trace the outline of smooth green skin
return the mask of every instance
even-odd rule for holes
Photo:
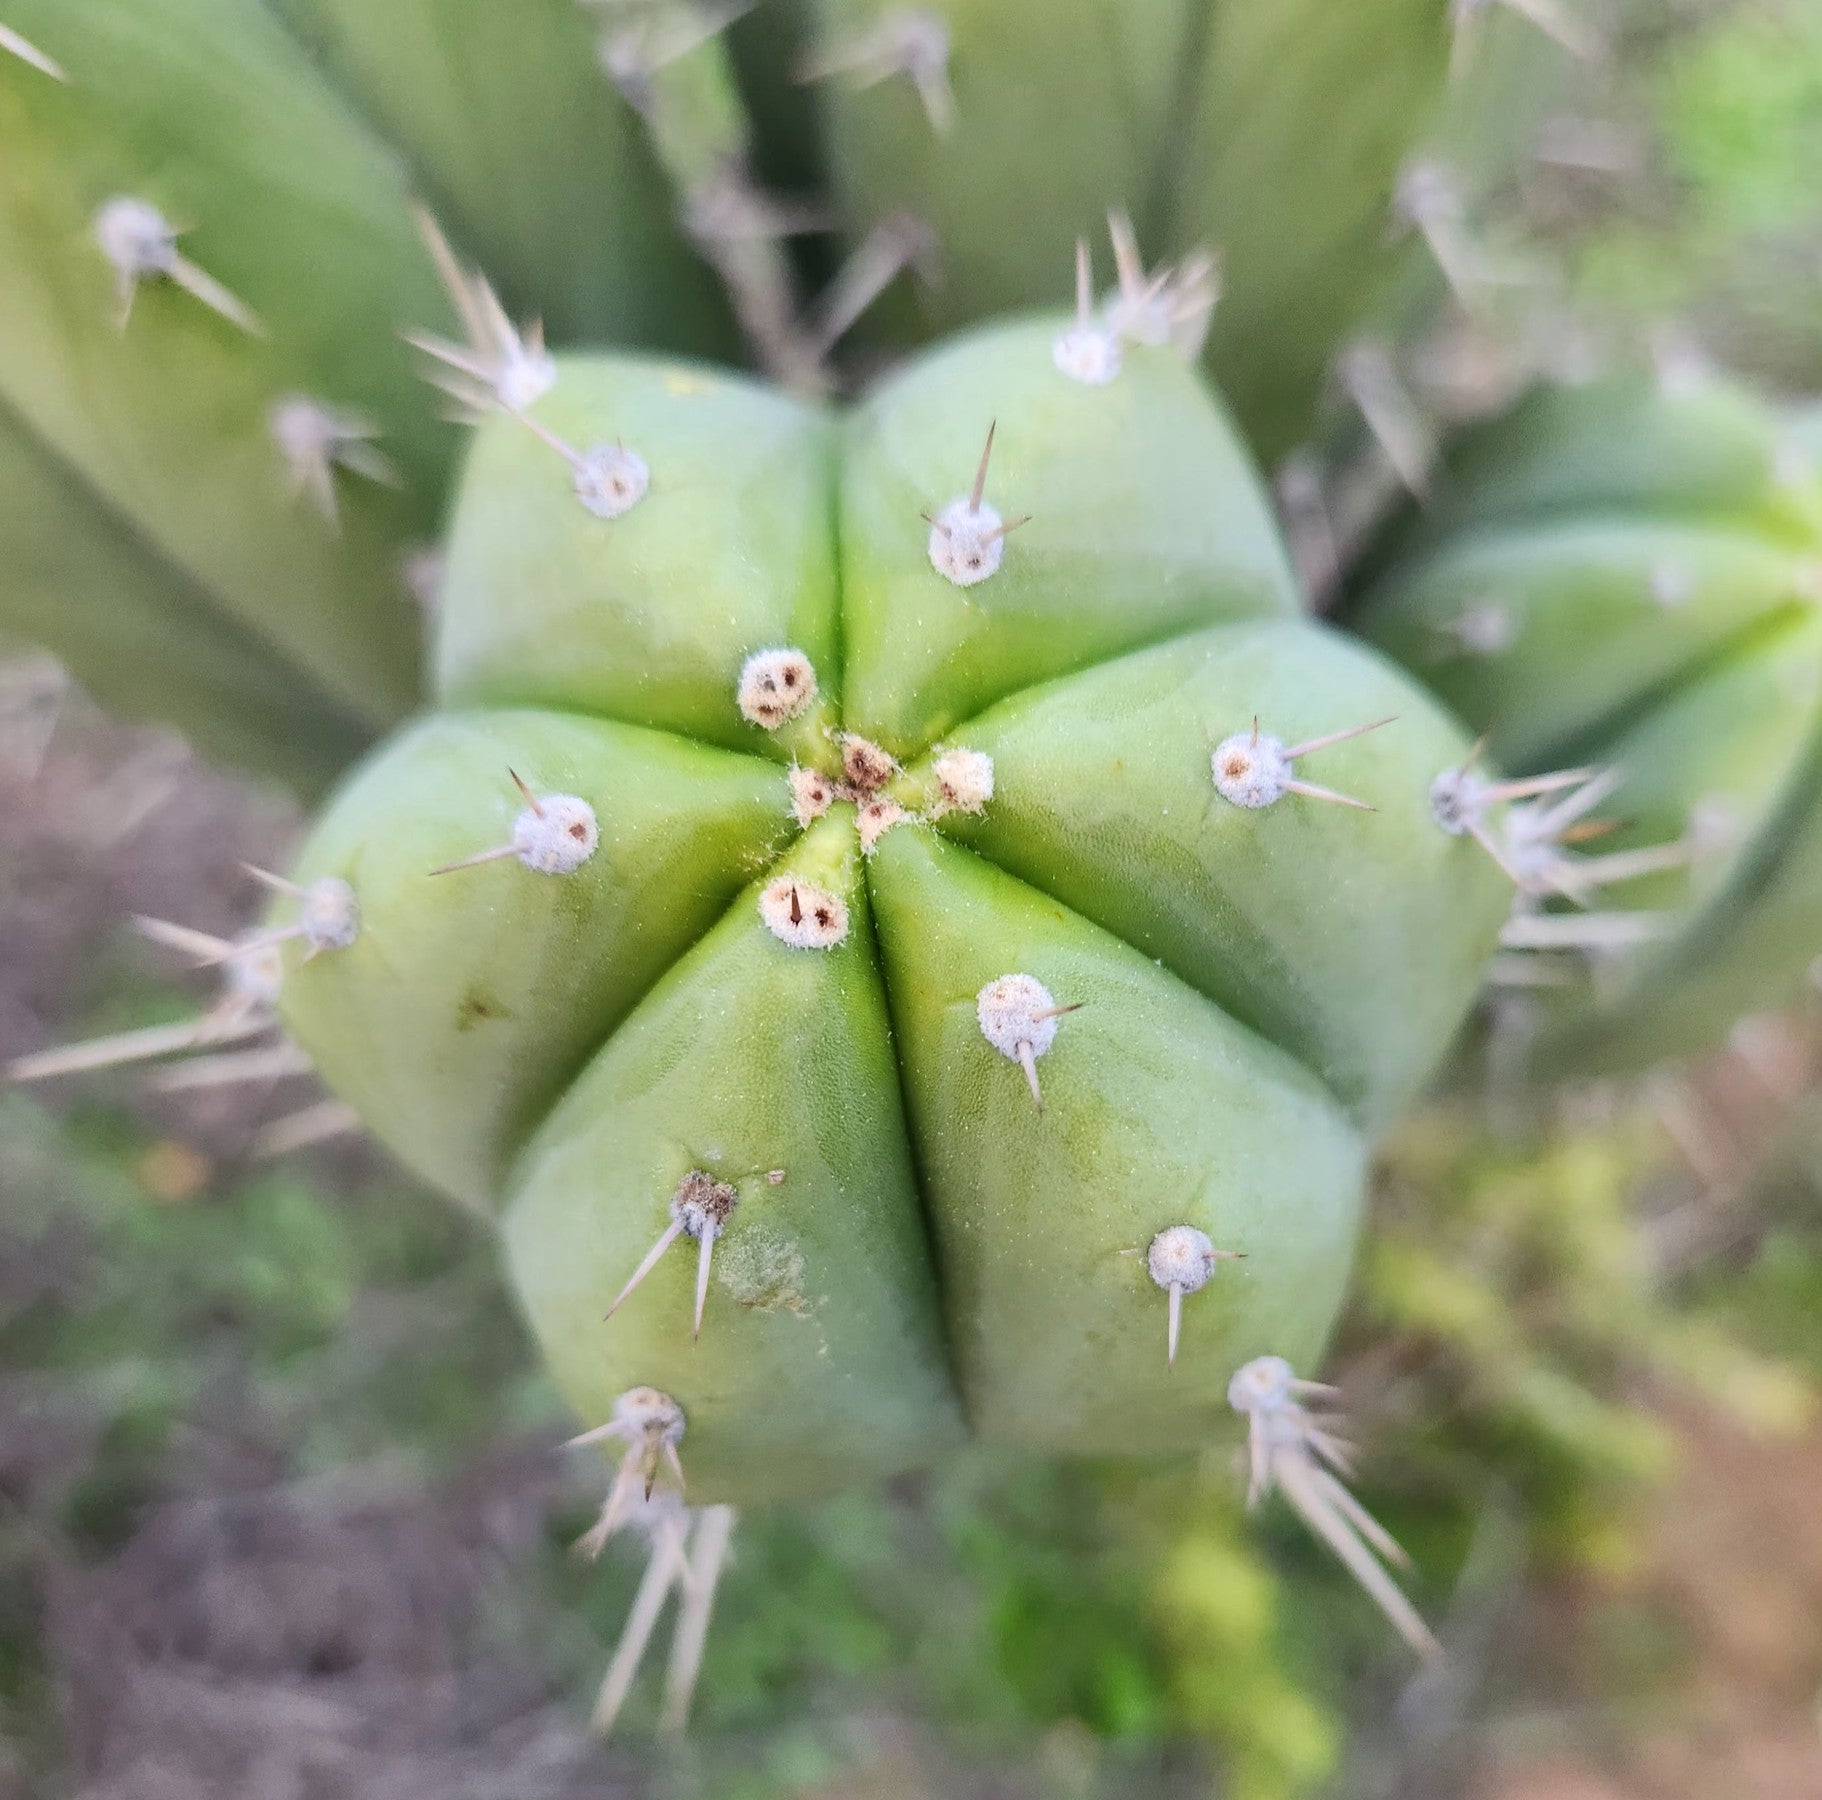
[[[1437,832],[1420,805],[1430,777],[1467,752],[1464,736],[1372,654],[1286,614],[1281,555],[1216,407],[1166,352],[1137,352],[1113,388],[1078,391],[1053,369],[1054,317],[985,333],[909,368],[842,426],[842,482],[831,490],[829,421],[728,378],[608,359],[569,362],[536,417],[586,443],[620,437],[652,466],[646,498],[614,522],[579,508],[563,458],[511,419],[482,427],[453,542],[448,618],[465,712],[436,714],[368,764],[320,825],[297,874],[346,876],[364,909],[359,941],[289,973],[286,1018],[329,1079],[421,1170],[500,1214],[518,1296],[562,1388],[591,1425],[629,1385],[657,1385],[683,1404],[691,1498],[747,1503],[812,1493],[936,1457],[963,1434],[1069,1451],[1184,1452],[1231,1423],[1224,1386],[1238,1362],[1268,1351],[1314,1362],[1345,1284],[1371,1130],[1444,1049],[1491,952],[1505,897],[1479,855]],[[909,763],[891,791],[925,807],[937,724],[986,703],[941,740],[993,753],[999,782],[984,819],[899,824],[863,858],[847,802],[799,835],[776,740],[737,719],[740,664],[805,620],[824,633],[823,719],[900,745]],[[968,484],[984,397],[999,400],[1010,504],[1029,491],[1035,515],[966,604],[1009,628],[1010,649],[953,632],[954,591],[927,561],[927,530],[847,498],[899,492],[911,518]],[[1311,762],[1382,809],[1369,815],[1298,798],[1246,813],[1213,794],[1208,753],[1257,710],[1294,739],[1398,712],[1399,722]],[[517,806],[508,766],[540,792],[576,792],[597,808],[604,847],[573,876],[539,876],[510,860],[430,879],[438,862],[504,841]],[[601,1315],[663,1229],[679,1178],[702,1167],[742,1196],[717,1244],[702,1341],[690,1343],[695,1246],[684,1239],[609,1322]],[[1017,970],[1079,1004],[1039,1066],[1045,1107],[976,1023],[978,989]],[[1166,1301],[1142,1262],[1155,1232],[1181,1222],[1247,1254],[1187,1300],[1178,1367],[1164,1357]],[[849,935],[830,950],[790,950],[763,925],[756,895],[782,869],[847,898]],[[539,681],[569,665],[562,712],[525,706],[526,660],[540,635]],[[679,647],[650,695],[629,675],[667,622]],[[829,733],[800,722],[788,745],[806,764],[836,766]],[[896,609],[897,663],[881,649],[884,594]],[[960,471],[921,494],[903,470]],[[491,614],[501,647],[498,673],[480,646]]]
[[[285,783],[303,793],[319,795],[365,746],[369,735],[359,719],[338,706],[248,630],[221,616],[186,571],[167,561],[4,412],[0,412],[0,543],[10,548],[0,586],[0,616],[7,630],[48,648],[83,677],[97,701],[125,715],[174,722],[203,753]]]
[[[1001,791],[983,816],[950,815],[942,829],[1003,867],[1048,889],[1294,1054],[1373,1131],[1390,1122],[1422,1086],[1484,976],[1483,946],[1498,929],[1510,895],[1472,845],[1437,831],[1427,809],[1428,784],[1460,754],[1460,728],[1389,666],[1298,621],[1205,629],[1020,694],[968,724],[964,741],[993,756]],[[1317,753],[1298,767],[1305,778],[1369,801],[1377,811],[1295,801],[1248,813],[1211,791],[1210,752],[1258,716],[1262,729],[1292,745],[1348,724],[1393,717],[1387,727]]]
[[[445,305],[408,213],[406,173],[394,153],[361,127],[268,13],[246,0],[17,0],[6,19],[69,70],[67,86],[6,58],[0,84],[0,401],[105,504],[232,618],[377,731],[396,720],[418,691],[419,627],[399,566],[406,545],[431,536],[448,440],[396,336],[406,326],[444,327]],[[298,391],[371,415],[408,484],[403,492],[345,479],[341,533],[289,494],[286,472],[267,430],[271,403]],[[254,339],[164,281],[142,284],[127,332],[118,330],[114,277],[91,237],[95,209],[120,194],[147,198],[188,231],[180,248],[257,312],[268,334]]]
[[[1605,906],[1666,909],[1672,929],[1603,971],[1600,982],[1549,999],[1533,1065],[1542,1073],[1631,1070],[1714,1044],[1744,1012],[1788,1002],[1822,947],[1822,823],[1822,625],[1815,608],[1822,568],[1822,483],[1793,426],[1744,392],[1717,383],[1671,394],[1640,378],[1540,393],[1456,445],[1427,518],[1406,524],[1357,607],[1355,625],[1424,680],[1468,723],[1490,733],[1490,755],[1517,773],[1588,762],[1622,768],[1627,780],[1604,811],[1622,827],[1593,850],[1668,842],[1704,816],[1725,821],[1725,834],[1693,868],[1609,889]],[[1453,649],[1442,628],[1473,605],[1506,607],[1517,629],[1509,647],[1488,656]]]
[[[708,270],[685,243],[675,220],[673,200],[639,117],[603,74],[596,52],[610,9],[585,10],[572,0],[276,0],[276,9],[378,131],[407,155],[447,230],[490,275],[516,314],[541,317],[553,341],[615,341],[673,350],[732,352],[732,324]]]
[[[1199,626],[1297,612],[1294,581],[1261,484],[1230,423],[1192,373],[1167,353],[1134,353],[1117,382],[1095,389],[1058,376],[1048,345],[1069,323],[1060,313],[1047,322],[988,327],[931,352],[902,377],[884,384],[846,424],[841,473],[844,686],[850,711],[893,753],[907,756],[1012,690]],[[985,495],[1006,520],[1031,517],[1012,537],[1002,570],[990,581],[965,590],[929,579],[927,513],[969,493],[989,424],[998,424]]]
[[[477,1206],[488,1207],[527,1131],[668,967],[715,921],[792,834],[786,776],[778,767],[665,734],[552,711],[437,712],[399,736],[353,778],[313,837],[305,859],[309,875],[340,874],[360,895],[363,930],[354,945],[305,969],[287,990],[287,1020],[333,1087],[357,1099],[376,1134],[427,1180]],[[573,877],[534,879],[514,860],[431,878],[428,871],[507,841],[522,803],[508,770],[540,792],[576,794],[594,806],[602,829],[600,849]]]
[[[700,366],[565,358],[558,388],[534,409],[537,420],[579,449],[619,439],[636,448],[652,470],[652,494],[608,530],[577,503],[562,459],[519,428],[496,420],[480,433],[462,485],[443,586],[435,664],[439,696],[457,705],[541,705],[589,711],[766,754],[778,748],[727,702],[745,657],[756,647],[796,644],[820,671],[836,667],[833,432],[824,416],[741,378]],[[689,591],[693,605],[678,607],[678,591]]]

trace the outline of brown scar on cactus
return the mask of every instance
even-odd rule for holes
[[[670,1222],[602,1317],[610,1320],[627,1298],[641,1285],[676,1239],[685,1233],[697,1239],[699,1245],[692,1333],[692,1340],[699,1339],[710,1278],[713,1247],[729,1216],[740,1202],[736,1189],[698,1169],[685,1174],[669,1202]]]
[[[1098,387],[1111,383],[1120,373],[1123,357],[1118,335],[1097,317],[1089,245],[1085,238],[1076,239],[1076,313],[1072,325],[1055,339],[1052,351],[1053,364],[1062,375],[1085,386]]]
[[[971,587],[991,577],[1001,567],[1006,536],[1030,520],[1030,514],[1007,521],[984,497],[986,479],[998,423],[994,420],[989,426],[970,492],[952,501],[934,516],[927,512],[920,514],[930,526],[928,554],[932,567],[957,587]]]
[[[1350,1446],[1328,1429],[1333,1421],[1312,1413],[1303,1401],[1335,1396],[1335,1388],[1297,1378],[1289,1362],[1267,1354],[1245,1364],[1234,1375],[1227,1390],[1230,1406],[1248,1420],[1250,1471],[1247,1505],[1252,1509],[1276,1488],[1311,1529],[1320,1536],[1409,1644],[1426,1662],[1441,1658],[1442,1647],[1379,1560],[1408,1567],[1406,1553],[1343,1484],[1351,1475]]]
[[[982,1034],[993,1047],[1022,1068],[1035,1105],[1041,1112],[1043,1101],[1035,1062],[1050,1050],[1062,1018],[1082,1008],[1083,1002],[1058,1004],[1047,988],[1032,975],[1012,972],[985,984],[976,995],[977,1020]]]
[[[773,935],[792,948],[828,950],[845,942],[849,927],[847,907],[840,898],[808,882],[789,876],[776,879],[762,890],[758,903],[762,921]]]
[[[398,467],[374,445],[380,431],[369,418],[307,395],[288,395],[274,404],[268,415],[269,434],[285,465],[292,499],[309,496],[329,525],[340,528],[335,480],[340,469],[381,485],[399,489],[403,484]]]
[[[743,718],[767,731],[776,731],[788,721],[802,714],[818,694],[818,682],[812,662],[804,652],[790,646],[755,651],[743,664],[737,687],[737,703]]]
[[[532,872],[550,875],[568,875],[580,867],[594,854],[600,837],[597,816],[589,803],[575,796],[560,794],[537,796],[515,771],[506,771],[526,805],[514,822],[510,841],[432,869],[430,875],[439,876],[514,857]]]
[[[126,331],[140,284],[154,280],[167,280],[249,335],[263,337],[266,330],[251,308],[177,248],[182,232],[151,202],[131,196],[117,196],[104,202],[93,217],[93,233],[97,246],[116,275],[117,327]]]
[[[931,127],[939,136],[947,135],[954,125],[955,98],[949,75],[951,45],[948,25],[940,14],[923,8],[901,8],[886,12],[868,27],[799,60],[795,79],[806,84],[839,76],[861,90],[902,75],[911,81]]]
[[[1222,740],[1211,753],[1212,778],[1217,792],[1234,805],[1250,810],[1271,806],[1289,793],[1367,811],[1376,810],[1370,803],[1295,777],[1293,766],[1298,759],[1395,722],[1394,716],[1330,733],[1286,747],[1279,738],[1263,734],[1256,716],[1249,732],[1236,733]]]
[[[420,232],[467,337],[464,345],[421,330],[404,333],[406,342],[452,373],[432,376],[433,383],[463,406],[471,420],[495,409],[519,415],[556,386],[556,363],[545,348],[541,321],[534,320],[521,331],[513,325],[490,283],[479,272],[464,268],[437,222],[426,208],[415,209]]]
[[[60,64],[17,31],[0,23],[0,52],[5,52],[57,81],[67,83],[70,77]]]
[[[1145,1250],[1147,1272],[1153,1282],[1167,1293],[1167,1366],[1173,1367],[1177,1357],[1184,1295],[1198,1292],[1211,1278],[1218,1260],[1244,1260],[1245,1253],[1217,1248],[1207,1234],[1193,1226],[1179,1225],[1166,1228],[1155,1235]]]

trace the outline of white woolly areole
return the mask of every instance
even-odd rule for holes
[[[977,995],[977,1017],[981,1031],[992,1046],[1014,1062],[1020,1060],[1022,1046],[1028,1046],[1032,1057],[1042,1057],[1053,1044],[1059,1025],[1058,1016],[1038,1017],[1045,1013],[1054,1013],[1056,1002],[1045,986],[1030,974],[1014,973],[997,978],[983,987]]]
[[[799,766],[791,769],[789,777],[793,815],[799,825],[805,828],[827,812],[837,796],[834,785],[827,776],[816,770]]]
[[[739,710],[748,721],[774,731],[808,707],[818,691],[817,678],[809,658],[800,650],[786,647],[762,650],[748,657],[742,668],[737,691]]]
[[[628,512],[646,495],[650,480],[648,464],[637,453],[618,444],[596,445],[584,453],[574,472],[574,491],[584,508],[596,517],[612,520]]]
[[[281,951],[276,944],[264,943],[227,961],[224,970],[224,986],[226,994],[234,1002],[250,1007],[266,1008],[276,1004],[282,987],[283,971]],[[257,932],[242,934],[240,942],[245,943],[259,936]]]
[[[982,812],[994,794],[994,765],[990,756],[983,752],[959,747],[945,751],[934,760],[933,769],[944,808],[974,814]]]
[[[363,435],[351,416],[309,395],[290,395],[274,403],[267,414],[270,437],[290,464],[307,467],[332,460],[336,452],[352,438]]]
[[[828,950],[842,943],[849,932],[848,910],[841,899],[812,884],[790,877],[781,877],[768,884],[759,897],[759,911],[765,926],[781,941],[793,948]]]
[[[142,199],[116,196],[103,204],[93,218],[94,238],[109,263],[123,276],[137,278],[170,273],[176,258],[177,231],[155,205]]]
[[[870,855],[886,832],[910,817],[899,803],[888,798],[878,797],[868,801],[859,808],[857,818],[857,831],[863,853]]]
[[[1234,734],[1217,745],[1210,759],[1215,789],[1231,803],[1254,810],[1271,805],[1284,796],[1293,777],[1292,764],[1280,739],[1249,731]]]
[[[1445,629],[1468,656],[1495,657],[1510,648],[1517,636],[1517,625],[1509,610],[1496,602],[1487,601],[1465,608]]]
[[[1467,769],[1448,769],[1439,774],[1432,783],[1429,792],[1429,803],[1433,820],[1444,832],[1454,836],[1466,835],[1482,821],[1488,801],[1488,784],[1480,777]]]
[[[1064,376],[1083,385],[1102,386],[1111,383],[1120,373],[1123,359],[1119,341],[1113,333],[1099,325],[1076,323],[1055,340],[1052,353],[1054,365]]]
[[[1294,1370],[1285,1358],[1267,1354],[1245,1364],[1232,1376],[1228,1391],[1229,1404],[1236,1412],[1246,1415],[1276,1411],[1293,1400]]]
[[[976,509],[965,495],[949,503],[932,523],[928,543],[929,559],[934,569],[957,587],[969,587],[990,578],[1002,565],[1005,543],[1002,515],[984,499]]]
[[[512,837],[512,852],[527,869],[543,874],[560,875],[573,872],[591,857],[598,846],[599,834],[596,812],[586,801],[571,795],[541,796],[536,808],[526,807],[515,820]]]
[[[628,1439],[635,1441],[648,1436],[674,1446],[680,1442],[686,1429],[686,1419],[682,1408],[668,1394],[647,1385],[625,1390],[614,1402],[613,1423]]]
[[[716,1181],[703,1170],[693,1170],[682,1179],[670,1203],[671,1217],[693,1237],[700,1239],[706,1230],[718,1230],[740,1201],[738,1193],[731,1185]]]
[[[361,917],[359,904],[353,888],[344,878],[326,875],[310,884],[304,891],[300,901],[298,923],[304,939],[313,951],[344,949],[351,945],[359,934]]]
[[[1150,1243],[1146,1257],[1147,1270],[1159,1288],[1177,1288],[1186,1293],[1195,1293],[1211,1278],[1215,1264],[1215,1251],[1211,1238],[1193,1226],[1177,1225],[1159,1232]]]
[[[879,746],[857,734],[847,733],[841,737],[843,773],[847,783],[861,794],[872,794],[899,773],[900,765],[891,755]]]
[[[515,333],[509,333],[510,341],[500,347],[497,362],[490,373],[493,390],[501,405],[511,411],[524,411],[553,390],[558,382],[555,358],[539,345],[528,345]]]

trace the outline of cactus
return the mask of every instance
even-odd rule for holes
[[[1508,936],[1519,942],[1583,944],[1595,960],[1592,979],[1530,993],[1524,1024],[1539,1072],[1633,1070],[1714,1044],[1742,1014],[1788,1000],[1822,949],[1817,903],[1822,641],[1814,606],[1822,573],[1822,493],[1810,428],[1719,380],[1664,382],[1638,378],[1539,392],[1455,445],[1430,512],[1364,586],[1356,623],[1481,732],[1498,763],[1528,776],[1581,764],[1592,779],[1575,848],[1521,872],[1532,892]],[[1561,794],[1525,809],[1535,819],[1563,803]]]
[[[1258,452],[1272,456],[1315,430],[1315,399],[1340,341],[1405,285],[1413,261],[1385,224],[1402,164],[1432,138],[1459,168],[1510,160],[1485,89],[1541,98],[1534,25],[1517,16],[1471,20],[1435,0],[1378,0],[1351,8],[1082,0],[1038,18],[1019,0],[930,8],[768,0],[748,17],[716,0],[272,0],[6,0],[0,32],[0,433],[53,484],[101,514],[124,578],[117,607],[22,508],[9,513],[7,542],[34,577],[0,590],[0,629],[45,642],[105,699],[181,723],[205,747],[312,789],[422,698],[415,612],[454,468],[454,441],[431,417],[402,335],[449,335],[451,244],[490,271],[505,318],[540,322],[553,341],[739,356],[801,393],[841,388],[837,342],[883,293],[864,358],[1015,304],[1049,303],[1059,260],[1111,210],[1124,219],[1117,273],[1129,329],[1200,344],[1223,284],[1209,356]],[[167,636],[180,609],[196,670],[122,667],[120,618]],[[810,303],[808,275],[830,265],[784,240],[820,222],[851,252]],[[1183,280],[1159,290],[1138,258],[1138,241],[1185,258]],[[828,192],[834,211],[771,195],[758,185],[772,175]],[[1025,149],[1059,108],[1073,128],[1036,167]],[[60,605],[48,606],[38,570],[56,570]],[[428,252],[413,210],[438,221]],[[244,666],[245,698],[222,679]],[[1367,54],[1381,78],[1352,79]]]
[[[1170,350],[1126,344],[1110,381],[1076,379],[1068,317],[996,327],[935,350],[840,419],[717,370],[627,358],[559,357],[543,397],[481,423],[454,516],[436,650],[438,706],[354,773],[298,858],[292,895],[338,900],[317,930],[283,898],[284,1021],[329,1083],[410,1167],[499,1222],[516,1290],[557,1381],[621,1468],[598,1539],[627,1524],[651,1534],[655,1599],[634,1617],[634,1641],[687,1561],[676,1483],[695,1507],[785,1501],[937,1458],[969,1434],[1026,1448],[1158,1456],[1191,1449],[1217,1426],[1235,1370],[1263,1355],[1311,1365],[1341,1299],[1369,1145],[1424,1081],[1474,994],[1506,902],[1496,870],[1429,825],[1427,785],[1468,748],[1444,713],[1371,655],[1298,615],[1283,550],[1232,428]],[[1277,1478],[1305,1504],[1333,1487],[1290,1448]]]

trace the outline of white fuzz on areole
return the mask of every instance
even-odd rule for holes
[[[998,510],[985,501],[974,505],[965,495],[949,503],[932,521],[928,541],[928,558],[936,571],[958,587],[970,587],[991,578],[1002,566],[1007,528]]]
[[[840,898],[812,884],[792,877],[779,877],[762,889],[758,904],[762,921],[773,935],[792,948],[827,950],[842,944],[848,935],[849,923],[846,905]]]
[[[1403,1566],[1409,1562],[1401,1548],[1350,1492],[1340,1477],[1350,1475],[1350,1447],[1331,1432],[1332,1419],[1311,1413],[1304,1400],[1334,1396],[1334,1389],[1298,1378],[1285,1358],[1268,1355],[1247,1362],[1230,1378],[1229,1405],[1248,1420],[1250,1473],[1248,1506],[1255,1506],[1275,1488],[1338,1558],[1416,1652],[1429,1660],[1442,1655],[1439,1643],[1386,1570],[1381,1559]]]
[[[1168,1293],[1167,1363],[1175,1366],[1181,1326],[1183,1296],[1199,1291],[1212,1276],[1217,1260],[1238,1260],[1242,1253],[1217,1249],[1207,1234],[1192,1226],[1182,1225],[1165,1228],[1153,1238],[1146,1252],[1146,1268],[1153,1282]]]
[[[276,1005],[283,984],[283,965],[278,945],[261,940],[261,934],[250,932],[237,939],[235,948],[243,953],[231,955],[225,962],[223,1004],[239,1014],[267,1010]]]
[[[1278,738],[1262,733],[1256,718],[1250,731],[1233,734],[1219,743],[1211,754],[1211,773],[1216,791],[1235,805],[1247,809],[1265,809],[1290,793],[1366,811],[1375,810],[1369,803],[1297,777],[1293,765],[1300,758],[1373,731],[1395,721],[1385,717],[1363,725],[1345,728],[1287,747]]]
[[[497,408],[521,414],[556,387],[556,362],[545,348],[541,322],[533,321],[522,330],[514,326],[489,282],[477,272],[464,268],[433,216],[420,207],[417,214],[420,231],[467,339],[460,344],[426,332],[408,332],[405,340],[453,374],[436,378],[439,387],[477,415]]]
[[[1108,327],[1117,338],[1152,347],[1169,347],[1190,362],[1200,356],[1221,290],[1218,260],[1205,249],[1193,251],[1178,268],[1162,267],[1148,275],[1144,267],[1132,222],[1126,213],[1111,211],[1107,223],[1117,270],[1117,289],[1107,309]]]
[[[854,733],[843,733],[839,739],[845,783],[858,795],[872,795],[901,771],[896,759],[876,744]]]
[[[1146,1266],[1152,1280],[1161,1289],[1177,1288],[1186,1294],[1198,1291],[1212,1276],[1217,1253],[1211,1239],[1199,1229],[1188,1225],[1177,1225],[1159,1232],[1151,1241],[1146,1254]]]
[[[1034,1103],[1042,1110],[1043,1103],[1035,1064],[1053,1045],[1061,1018],[1078,1009],[1078,1004],[1058,1004],[1043,983],[1026,973],[1010,973],[987,983],[977,994],[977,1022],[990,1045],[1023,1068]]]
[[[359,903],[353,888],[344,878],[326,875],[304,888],[299,904],[298,929],[312,951],[345,949],[354,943],[359,934],[361,918]]]
[[[884,835],[895,826],[904,823],[909,816],[900,804],[888,798],[876,797],[859,806],[857,817],[857,832],[863,854],[871,855]]]
[[[813,701],[818,691],[817,677],[809,658],[800,650],[788,646],[757,651],[743,663],[737,687],[737,703],[743,718],[767,730],[777,730],[787,721],[800,715]]]
[[[326,518],[335,523],[338,513],[333,476],[338,467],[385,485],[399,485],[399,474],[388,458],[372,446],[378,429],[362,415],[338,408],[308,395],[289,395],[274,404],[268,414],[268,429],[285,465],[293,495],[308,494]]]
[[[105,202],[95,213],[92,228],[96,243],[115,273],[118,304],[118,321],[123,329],[128,321],[139,284],[148,280],[166,279],[248,334],[261,334],[260,323],[245,303],[178,250],[179,232],[156,205],[139,197],[117,196]]]
[[[1437,775],[1430,786],[1428,797],[1432,818],[1439,828],[1451,836],[1461,836],[1469,833],[1483,821],[1488,803],[1489,783],[1469,768],[1446,770]]]
[[[512,853],[529,870],[543,874],[560,875],[572,873],[590,858],[598,847],[599,831],[596,813],[589,803],[575,795],[543,795],[534,806],[528,806],[516,817],[512,837]]]
[[[1076,314],[1072,325],[1055,339],[1052,351],[1054,367],[1069,379],[1086,386],[1106,386],[1120,374],[1123,358],[1118,336],[1096,317],[1088,243],[1078,238],[1076,249]]]
[[[986,753],[962,747],[942,751],[932,765],[938,787],[939,811],[957,811],[973,814],[981,813],[993,796],[995,776],[992,758]]]
[[[105,258],[123,278],[136,279],[169,274],[177,258],[177,231],[158,207],[147,201],[129,196],[117,196],[104,203],[95,214],[93,225],[95,239]]]
[[[997,421],[990,424],[970,492],[952,501],[930,521],[927,553],[934,569],[955,585],[968,588],[993,576],[1002,565],[1006,535],[1028,521],[1024,517],[1008,522],[983,496],[997,429]]]
[[[607,520],[616,519],[631,510],[647,493],[650,481],[649,467],[637,453],[617,443],[597,445],[584,452],[574,470],[574,488],[580,503],[594,516]]]
[[[1288,792],[1294,771],[1280,739],[1255,733],[1238,733],[1222,741],[1212,754],[1211,764],[1216,790],[1225,798],[1242,808],[1257,809],[1274,804]]]
[[[798,824],[805,828],[828,812],[838,796],[834,783],[820,771],[795,765],[790,771],[789,782],[792,798],[792,813]]]

